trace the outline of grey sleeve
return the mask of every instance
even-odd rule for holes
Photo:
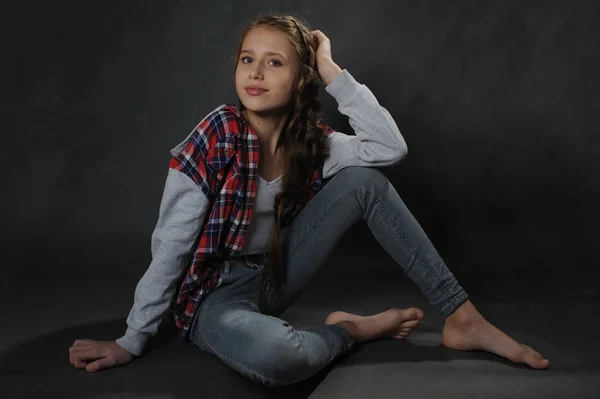
[[[140,356],[149,338],[157,333],[160,323],[167,312],[177,288],[175,284],[185,271],[194,249],[193,247],[200,232],[208,207],[209,202],[206,196],[192,180],[182,172],[170,168],[168,174],[160,206],[158,221],[152,235],[151,245],[152,261],[137,285],[134,296],[134,302],[127,319],[127,329],[124,335],[116,340],[117,344],[136,356]]]
[[[343,69],[336,79],[326,86],[325,90],[333,96],[338,103],[339,112],[349,117],[349,123],[356,135],[351,135],[338,132],[329,133],[330,156],[325,160],[323,174],[324,178],[328,178],[348,166],[365,166],[369,167],[382,166],[392,166],[398,164],[407,155],[407,145],[394,120],[388,111],[380,105],[371,91],[363,84],[358,83],[347,70]]]

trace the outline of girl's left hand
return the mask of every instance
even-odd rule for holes
[[[329,61],[333,61],[331,53],[331,46],[329,38],[325,34],[319,30],[312,30],[311,33],[316,45],[317,45],[317,49],[316,53],[317,63]]]
[[[315,30],[311,31],[315,44],[318,46],[316,52],[316,67],[322,82],[326,85],[328,85],[336,79],[343,70],[332,60],[330,41],[320,30]]]

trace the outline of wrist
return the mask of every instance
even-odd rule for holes
[[[326,85],[328,85],[336,79],[343,70],[332,60],[328,60],[320,65],[321,78]]]

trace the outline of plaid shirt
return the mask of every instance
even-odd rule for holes
[[[207,218],[201,232],[187,272],[184,276],[170,311],[183,339],[189,340],[189,330],[193,317],[199,306],[217,284],[220,278],[219,263],[225,259],[240,256],[251,220],[257,185],[257,169],[259,162],[259,144],[257,135],[234,105],[224,104],[206,116],[180,146],[180,152],[171,158],[169,167],[185,174],[193,180],[210,200]],[[307,202],[298,205],[292,214],[291,220],[299,213],[322,187],[323,165],[320,165],[313,173],[310,193]],[[325,135],[335,131],[326,125],[320,125]],[[281,225],[282,232],[286,225]]]

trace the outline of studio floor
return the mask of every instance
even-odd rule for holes
[[[128,398],[315,398],[596,398],[600,398],[600,367],[597,360],[600,353],[599,290],[536,280],[532,277],[515,280],[515,275],[495,276],[485,279],[480,276],[462,276],[459,281],[469,294],[473,303],[488,320],[515,339],[531,346],[553,362],[549,370],[534,370],[488,353],[450,350],[441,344],[443,321],[416,287],[385,253],[377,251],[378,259],[350,249],[338,248],[307,290],[282,317],[299,329],[321,323],[332,310],[341,310],[366,315],[380,312],[393,307],[421,307],[426,317],[407,340],[379,340],[358,346],[350,355],[336,360],[320,373],[301,383],[279,388],[264,387],[250,381],[222,363],[215,357],[180,341],[173,323],[164,323],[146,355],[125,366],[90,374],[69,364],[68,349],[75,339],[114,340],[124,333],[136,283],[146,267],[135,253],[113,247],[109,255],[100,255],[91,264],[98,272],[92,274],[89,267],[54,268],[52,264],[38,265],[23,263],[18,271],[3,279],[0,306],[2,317],[0,325],[0,398]],[[374,271],[360,275],[341,273],[348,264],[362,264]],[[82,254],[71,253],[60,259],[75,264]],[[118,266],[100,268],[112,259]],[[117,270],[130,270],[126,275]]]

